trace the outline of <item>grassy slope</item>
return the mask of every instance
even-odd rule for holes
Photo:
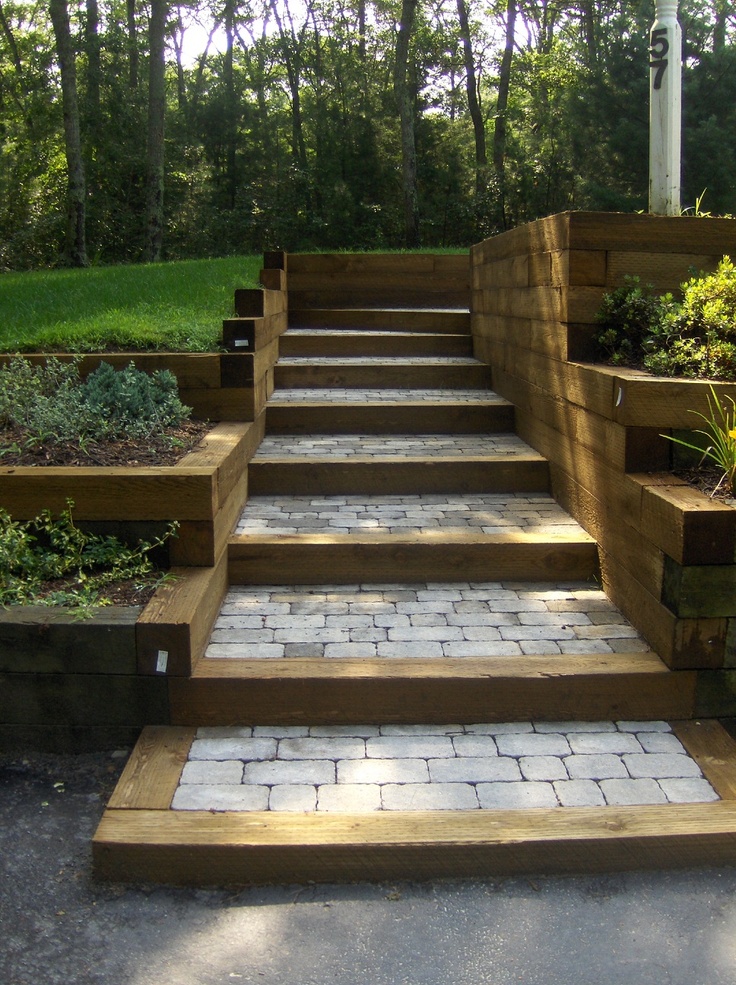
[[[258,273],[263,262],[260,255],[141,266],[100,267],[83,270],[60,270],[0,275],[0,351],[97,351],[108,348],[207,351],[217,349],[222,319],[232,314],[234,288],[258,287]]]

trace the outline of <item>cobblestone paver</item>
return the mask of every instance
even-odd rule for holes
[[[476,366],[481,364],[477,359],[467,356],[360,356],[355,357],[337,356],[297,356],[281,357],[278,362],[279,366],[305,365],[328,366],[373,366],[378,365],[390,367],[397,365],[404,366],[445,365],[469,365]]]
[[[226,596],[205,655],[211,658],[274,658],[305,657],[345,658],[418,658],[520,656],[527,654],[607,653],[645,651],[650,648],[600,590],[590,584],[494,583],[286,586],[232,587]],[[667,754],[666,736],[659,736],[649,751]]]
[[[418,533],[424,530],[446,529],[456,532],[492,534],[528,532],[561,534],[580,531],[579,525],[546,494],[505,493],[498,494],[459,495],[406,495],[384,496],[355,495],[329,496],[263,496],[250,498],[237,525],[237,533],[278,533],[289,534],[314,532],[364,534],[368,532],[404,534]]]
[[[455,456],[466,457],[500,456],[534,458],[542,460],[541,456],[513,434],[477,435],[473,434],[389,435],[374,435],[344,434],[326,435],[315,434],[311,435],[276,435],[266,436],[259,447],[253,461],[258,461],[271,458],[296,457],[318,458],[331,457],[348,458],[354,456],[379,458],[394,457],[400,459]]]
[[[340,812],[502,809],[707,802],[720,799],[665,722],[532,723],[526,722],[459,726],[319,726],[199,728],[171,807],[178,810]],[[668,753],[652,753],[645,751],[653,735],[667,740]]]
[[[474,389],[426,389],[392,388],[382,389],[360,388],[315,388],[277,388],[269,399],[269,403],[309,402],[352,403],[399,402],[458,403],[506,404],[506,401],[494,392]]]

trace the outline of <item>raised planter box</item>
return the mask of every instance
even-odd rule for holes
[[[736,579],[736,509],[712,501],[669,473],[673,448],[660,434],[699,425],[690,411],[707,412],[708,383],[655,378],[642,373],[590,364],[596,315],[604,292],[622,284],[627,274],[635,274],[661,292],[677,289],[692,268],[713,270],[723,255],[736,252],[736,221],[601,214],[569,213],[534,222],[472,248],[472,326],[475,354],[492,365],[494,389],[515,404],[518,434],[549,459],[555,498],[598,540],[604,584],[613,601],[645,636],[672,669],[697,668],[702,686],[698,714],[736,714]],[[736,397],[736,385],[716,388]]]

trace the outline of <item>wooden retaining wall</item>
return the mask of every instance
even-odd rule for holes
[[[541,220],[486,241],[471,250],[472,286],[471,322],[476,356],[492,365],[494,389],[515,404],[518,434],[549,459],[554,495],[599,543],[605,589],[671,668],[698,668],[700,689],[699,714],[736,714],[736,553],[736,509],[707,500],[668,472],[673,446],[659,435],[667,430],[693,427],[692,410],[707,411],[707,384],[655,379],[640,373],[591,365],[595,319],[604,292],[624,283],[625,274],[636,275],[659,291],[675,290],[693,268],[712,270],[723,255],[736,253],[736,220],[569,213]],[[722,388],[736,395],[736,387]]]
[[[290,312],[318,309],[392,308],[441,309],[465,309],[469,308],[470,274],[468,254],[290,254],[283,260],[288,290]],[[278,254],[266,254],[266,264],[280,262]]]

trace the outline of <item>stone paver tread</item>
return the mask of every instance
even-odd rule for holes
[[[298,402],[339,404],[346,403],[385,403],[400,402],[423,403],[468,403],[484,405],[498,405],[505,406],[508,402],[494,392],[474,389],[434,389],[392,388],[378,389],[366,388],[278,387],[269,399],[269,403],[300,403]]]
[[[256,496],[250,498],[237,524],[236,533],[275,533],[290,534],[315,532],[361,534],[372,532],[403,534],[443,529],[481,534],[516,533],[527,531],[560,534],[581,530],[579,526],[548,494],[504,493],[503,494],[362,496],[358,495],[312,496]]]
[[[404,434],[374,435],[368,434],[290,435],[266,435],[253,460],[258,461],[276,458],[368,458],[381,459],[392,458],[405,459],[435,457],[495,457],[522,458],[542,461],[543,457],[515,435],[507,434],[480,435],[472,434],[432,434],[426,435]]]
[[[227,593],[204,656],[217,659],[280,659],[293,657],[418,659],[513,657],[534,654],[598,654],[648,652],[650,647],[600,590],[587,583],[557,584],[486,583],[289,586],[232,587]],[[668,751],[655,743],[654,750]]]
[[[541,728],[534,722],[433,726],[420,725],[207,727],[198,729],[172,803],[173,810],[343,812],[438,810],[477,810],[712,802],[720,798],[664,722],[636,722],[543,723]],[[674,739],[669,753],[646,753],[646,743],[653,733]],[[607,753],[581,751],[581,741],[592,749],[605,748]]]

